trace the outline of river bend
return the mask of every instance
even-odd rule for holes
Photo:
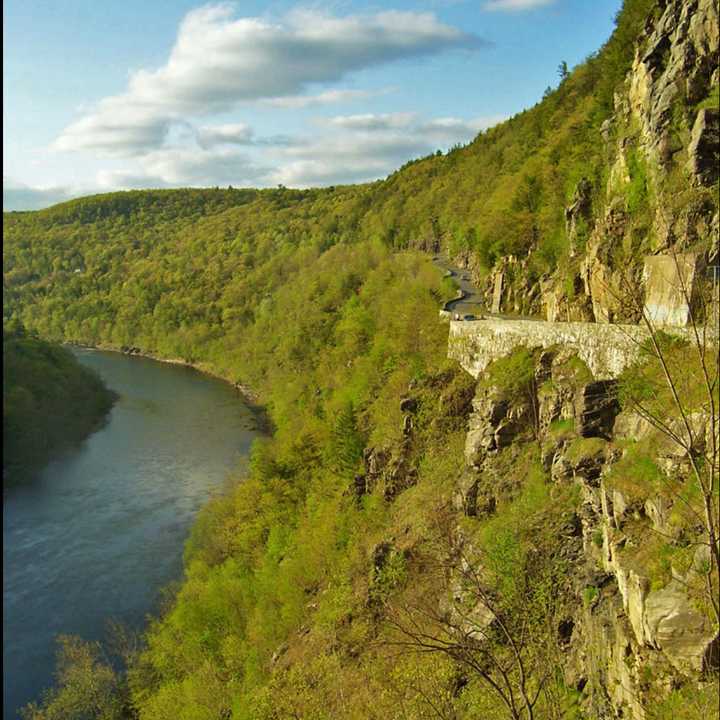
[[[140,628],[148,612],[156,611],[160,589],[181,576],[183,545],[196,513],[213,493],[222,492],[231,471],[241,470],[247,460],[252,440],[258,435],[256,415],[231,386],[190,369],[115,353],[75,350],[80,362],[98,371],[108,386],[120,395],[104,426],[77,447],[46,467],[30,485],[8,491],[3,504],[3,717],[14,720],[20,706],[39,697],[42,689],[52,682],[56,634],[77,634],[88,640],[103,640],[110,618]]]

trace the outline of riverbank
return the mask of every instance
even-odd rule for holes
[[[274,426],[265,408],[261,403],[258,395],[248,386],[236,381],[221,373],[209,363],[192,363],[180,358],[169,358],[157,355],[137,347],[117,346],[106,344],[92,345],[76,342],[65,342],[64,345],[77,348],[119,353],[127,356],[147,359],[162,363],[182,366],[196,371],[202,374],[224,382],[232,386],[243,399],[245,403],[255,416],[258,423],[258,431],[269,436],[274,433]]]
[[[118,396],[104,384],[99,376],[79,363],[74,355],[67,348],[27,335],[22,327],[14,330],[4,328],[3,343],[3,394],[4,406],[3,429],[3,489],[30,481],[44,465],[63,454],[65,450],[81,442],[103,425]]]
[[[147,617],[160,615],[165,589],[183,578],[183,551],[199,512],[214,498],[228,494],[245,479],[252,443],[259,437],[256,416],[228,384],[178,366],[127,357],[120,353],[74,350],[78,363],[95,372],[120,396],[102,430],[91,435],[76,448],[42,469],[35,482],[13,489],[5,500],[3,531],[4,628],[4,718],[16,720],[18,708],[30,701],[41,701],[44,689],[53,685],[57,634],[78,636],[91,643],[108,641],[107,622],[112,618],[138,633],[145,631]]]

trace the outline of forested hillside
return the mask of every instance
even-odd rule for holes
[[[678,482],[688,471],[677,458],[659,461],[653,436],[629,452],[633,434],[590,436],[574,423],[572,397],[595,386],[587,366],[567,354],[520,351],[493,366],[478,383],[446,358],[447,327],[438,322],[438,308],[452,288],[423,251],[446,251],[490,291],[502,272],[501,310],[550,315],[559,307],[575,320],[633,319],[633,311],[602,288],[640,275],[645,254],[690,250],[712,265],[717,214],[717,175],[706,171],[707,156],[689,153],[699,114],[711,125],[719,83],[712,22],[718,13],[708,1],[626,0],[609,42],[530,109],[459,148],[410,163],[382,182],[317,190],[177,190],[118,193],[72,201],[40,212],[5,214],[5,314],[49,338],[113,347],[131,345],[164,357],[182,358],[251,387],[265,404],[277,429],[253,451],[250,473],[231,494],[205,508],[187,545],[185,581],[141,640],[124,644],[127,673],[115,673],[100,649],[68,641],[62,646],[59,685],[28,717],[133,717],[148,719],[287,718],[702,718],[713,712],[717,686],[712,651],[718,620],[690,549],[702,542],[702,529],[683,517],[668,520],[667,538],[639,549],[648,518],[643,504],[670,471]],[[625,536],[619,547],[636,573],[649,566],[645,595],[680,577],[691,590],[695,633],[673,656],[653,634],[642,644],[633,639],[617,578],[604,568],[610,517],[597,499],[598,476],[622,456],[617,491],[629,486]],[[656,366],[642,366],[622,382],[655,398],[668,418],[676,411],[668,394],[652,391],[663,378]],[[667,76],[670,98],[658,116],[653,84]],[[652,60],[655,73],[645,73],[646,104],[634,78]],[[697,514],[701,494],[681,491],[682,500]],[[691,396],[691,412],[703,412],[704,396]],[[693,379],[701,380],[702,366],[686,362]],[[715,576],[706,570],[710,595],[717,592]],[[688,353],[671,345],[676,365]],[[496,444],[482,451],[483,431]],[[693,83],[672,84],[693,71]],[[621,408],[631,414],[633,393]]]
[[[22,326],[3,327],[3,484],[14,484],[27,478],[61,450],[83,439],[102,419],[112,405],[114,396],[95,373],[80,365],[68,350],[28,335]]]
[[[5,214],[5,310],[48,337],[80,340],[91,343],[132,344],[173,356],[226,362],[234,343],[272,309],[275,294],[300,267],[314,261],[333,245],[373,241],[391,249],[442,247],[470,264],[478,281],[513,258],[519,311],[541,312],[540,280],[565,288],[572,281],[584,249],[571,258],[570,243],[586,243],[592,222],[585,216],[574,238],[566,230],[565,208],[571,204],[581,179],[588,182],[594,217],[603,218],[607,186],[617,141],[633,149],[632,131],[618,121],[606,131],[613,137],[603,144],[600,130],[613,114],[613,92],[620,87],[634,57],[635,43],[647,16],[662,10],[653,0],[631,0],[620,13],[616,31],[603,49],[574,71],[533,108],[484,133],[467,146],[410,163],[383,182],[321,190],[178,190],[119,193],[72,201],[41,212]],[[631,179],[620,195],[632,217],[626,238],[607,261],[610,272],[638,260],[654,243],[648,220],[662,199],[647,178],[645,163],[630,157]],[[677,102],[677,132],[686,132],[699,102],[680,98]],[[700,104],[718,90],[707,83],[698,89]],[[713,192],[699,193],[697,202],[712,203]]]

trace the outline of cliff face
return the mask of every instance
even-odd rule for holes
[[[700,184],[710,184],[717,179],[717,171],[704,175],[703,169],[710,171],[711,157],[696,156],[697,137],[691,149],[686,143],[678,144],[674,134],[693,127],[692,137],[709,132],[704,123],[713,115],[716,119],[717,113],[705,108],[693,112],[693,107],[705,99],[711,86],[718,83],[718,6],[711,0],[674,1],[667,2],[663,14],[655,21],[650,20],[639,40],[632,70],[626,81],[626,93],[616,98],[616,119],[626,123],[636,121],[641,148],[658,180],[665,173],[670,172],[677,160],[676,155],[684,150],[688,154],[687,163],[692,180]],[[686,111],[687,127],[677,126],[677,108],[679,102]]]
[[[692,484],[686,454],[665,435],[632,411],[620,409],[615,380],[597,381],[570,349],[557,347],[534,351],[532,377],[524,392],[510,392],[486,373],[478,382],[465,447],[466,469],[456,488],[456,510],[477,522],[487,518],[525,482],[526,466],[518,461],[526,450],[540,444],[541,463],[556,489],[574,485],[580,497],[574,513],[562,528],[561,553],[570,581],[555,588],[564,598],[566,620],[561,620],[557,642],[565,683],[579,691],[588,718],[652,718],[674,688],[691,687],[700,694],[718,668],[718,629],[701,598],[710,555],[696,524],[683,516],[681,487]],[[707,415],[700,411],[693,414],[699,453],[716,444]],[[464,526],[458,542],[472,543],[473,531]],[[639,467],[652,468],[653,479],[649,483],[647,471],[640,479]],[[708,717],[699,706],[698,717]]]
[[[711,716],[716,710],[701,699],[718,667],[718,627],[702,598],[709,559],[701,522],[688,520],[682,507],[692,484],[687,454],[631,409],[620,411],[614,378],[637,358],[638,322],[643,311],[656,325],[683,327],[693,318],[716,325],[717,291],[708,268],[718,264],[719,82],[719,17],[715,0],[667,0],[648,18],[636,44],[634,60],[622,86],[615,89],[613,114],[604,121],[597,139],[604,147],[605,162],[601,192],[587,177],[580,180],[564,213],[568,253],[554,272],[532,281],[530,257],[504,257],[483,281],[486,304],[496,312],[530,311],[556,324],[526,321],[451,322],[449,353],[479,380],[466,440],[466,470],[457,485],[455,507],[470,518],[483,521],[522,480],[522,464],[508,458],[539,442],[542,465],[556,487],[574,485],[582,499],[562,543],[573,581],[558,589],[568,604],[559,646],[565,682],[579,691],[587,717],[644,719],[654,717]],[[492,378],[493,361],[522,345],[535,349],[533,378],[525,393],[505,393]],[[717,425],[700,406],[690,413],[698,458],[718,446]],[[684,688],[692,688],[676,710],[658,710],[672,693]],[[472,542],[472,532],[463,527],[461,542]],[[464,264],[475,268],[472,256]]]
[[[668,279],[668,267],[647,260],[656,256],[683,255],[682,264],[694,268],[689,278],[678,268],[670,278],[676,287],[685,279],[692,293],[704,289],[708,265],[717,265],[719,224],[717,194],[720,131],[717,94],[720,73],[718,66],[718,12],[715,0],[667,0],[649,17],[636,44],[634,61],[622,87],[615,89],[613,114],[603,122],[597,141],[604,146],[605,159],[602,192],[594,192],[589,180],[582,177],[565,212],[565,230],[570,252],[554,273],[541,277],[539,282],[529,281],[527,258],[505,257],[485,282],[488,308],[492,298],[500,311],[511,312],[519,310],[525,297],[532,299],[528,309],[553,321],[637,322],[642,300],[660,283]],[[662,298],[661,308],[654,302],[659,321],[683,325],[687,320],[687,302],[679,296]],[[629,302],[633,287],[643,289],[641,303]],[[497,303],[497,287],[502,287],[501,302]]]
[[[637,43],[635,59],[623,89],[615,95],[615,114],[605,122],[605,140],[610,166],[603,211],[597,216],[580,269],[584,294],[591,304],[595,321],[602,322],[622,317],[627,281],[640,281],[647,297],[655,282],[669,280],[677,287],[682,272],[669,277],[647,262],[647,255],[684,253],[684,263],[699,267],[699,275],[707,264],[717,264],[718,213],[707,190],[717,181],[718,145],[718,108],[697,108],[718,82],[718,20],[716,4],[711,0],[697,0],[668,2],[658,20],[650,19]],[[684,324],[684,298],[665,298],[660,317],[674,324]],[[636,248],[630,275],[611,258],[618,246]],[[682,275],[692,287],[696,278]]]

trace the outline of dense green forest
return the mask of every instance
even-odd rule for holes
[[[236,355],[236,345],[248,345],[255,330],[263,325],[290,278],[333,246],[372,242],[394,250],[443,246],[452,253],[471,249],[488,271],[506,255],[529,257],[524,281],[529,285],[569,260],[564,214],[581,177],[589,178],[600,200],[607,177],[607,157],[597,138],[611,108],[613,91],[629,68],[638,31],[654,1],[631,0],[620,13],[616,31],[604,48],[568,76],[535,107],[479,135],[471,144],[409,163],[385,180],[366,185],[310,190],[175,190],[116,193],[71,201],[40,212],[5,214],[5,310],[46,337],[116,345],[133,344],[166,355],[227,365],[254,384],[253,369]],[[645,197],[627,199],[641,205]]]
[[[543,456],[543,442],[567,442],[579,463],[604,446],[557,422],[541,434],[532,422],[522,427],[522,440],[499,451],[494,467],[497,490],[479,512],[459,518],[453,488],[464,472],[463,451],[477,383],[447,359],[447,326],[438,321],[438,306],[453,290],[423,250],[471,251],[487,274],[507,255],[526,257],[527,285],[571,263],[564,213],[582,177],[589,180],[596,203],[602,204],[608,177],[607,157],[598,137],[631,62],[640,29],[663,8],[653,0],[626,0],[611,39],[533,107],[460,147],[409,163],[385,180],[365,185],[306,190],[173,190],[115,193],[76,200],[38,212],[5,214],[4,314],[48,338],[112,347],[131,345],[164,357],[184,359],[253,389],[268,410],[276,431],[253,448],[250,471],[230,494],[203,509],[186,546],[184,579],[141,638],[126,638],[118,645],[126,670],[117,673],[105,650],[67,638],[61,643],[57,688],[26,715],[35,720],[75,717],[210,720],[229,717],[258,720],[360,718],[579,718],[600,689],[585,677],[571,682],[560,670],[559,624],[571,613],[591,610],[606,591],[602,576],[575,588],[569,547],[578,543],[577,522],[584,502],[576,485],[553,483]],[[488,671],[488,657],[454,645],[439,646],[452,549],[456,523],[484,564],[482,581],[510,638],[523,637],[520,650],[493,634],[491,646],[506,676]],[[522,351],[490,368],[482,388],[502,403],[537,392],[538,353]],[[653,705],[653,717],[670,719],[691,694],[711,701],[715,687],[677,684]],[[647,220],[652,195],[639,168],[624,202],[640,228]],[[545,381],[544,391],[588,383],[588,369],[569,357],[562,375]],[[640,232],[611,259],[620,266],[651,241]],[[503,698],[504,689],[535,695],[534,713]]]
[[[3,484],[14,484],[25,479],[63,449],[83,439],[101,420],[111,407],[115,397],[104,385],[96,374],[78,362],[69,350],[27,334],[22,326],[15,324],[3,329]]]

